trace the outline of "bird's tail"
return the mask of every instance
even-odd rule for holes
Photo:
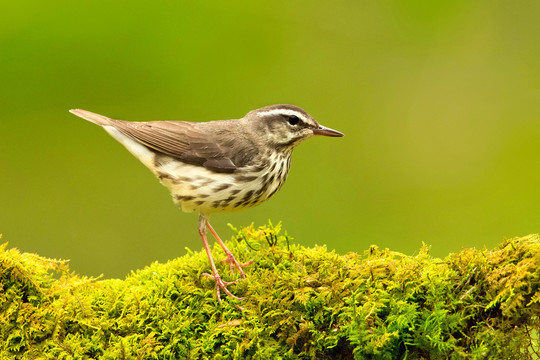
[[[113,120],[105,116],[90,112],[85,110],[79,109],[73,109],[68,111],[78,116],[94,123],[101,126],[109,125]]]

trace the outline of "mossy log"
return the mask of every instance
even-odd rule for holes
[[[534,235],[506,240],[493,250],[464,249],[443,259],[431,257],[425,244],[414,257],[372,246],[362,254],[353,253],[339,255],[322,247],[307,248],[289,243],[289,237],[278,234],[280,225],[256,228],[252,226],[241,229],[236,237],[227,243],[240,261],[255,260],[246,270],[248,278],[228,287],[245,301],[225,297],[220,305],[216,299],[214,282],[201,274],[210,271],[205,252],[192,252],[164,264],[156,263],[128,275],[125,280],[103,280],[81,276],[69,270],[66,261],[53,260],[7,248],[5,243],[0,249],[0,359],[182,359],[186,358],[249,359],[538,359],[540,299],[540,236]],[[221,264],[220,271],[232,281],[227,265]],[[223,253],[216,247],[213,252],[218,259]]]

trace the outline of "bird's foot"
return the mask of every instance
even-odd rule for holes
[[[226,286],[228,286],[234,284],[240,280],[242,279],[239,279],[229,282],[222,280],[220,276],[216,271],[213,275],[206,273],[201,274],[206,277],[212,278],[215,282],[216,284],[216,288],[217,298],[220,304],[221,302],[220,289],[224,291],[223,292],[229,296],[238,300],[242,300],[246,298],[236,296],[229,291]]]
[[[231,252],[227,252],[227,258],[220,261],[223,263],[229,263],[231,274],[233,276],[234,272],[235,267],[239,272],[242,278],[246,279],[246,276],[242,269],[242,268],[252,264],[255,260],[251,260],[245,263],[239,263]]]

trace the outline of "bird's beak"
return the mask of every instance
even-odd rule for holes
[[[313,129],[313,134],[316,135],[320,135],[332,137],[340,137],[344,136],[344,134],[336,130],[320,125],[319,124],[319,128],[315,129]]]

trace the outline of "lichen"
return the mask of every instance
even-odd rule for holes
[[[195,358],[241,359],[538,359],[540,322],[540,236],[533,235],[505,240],[494,250],[465,249],[441,259],[430,256],[430,247],[424,244],[415,257],[372,246],[362,254],[353,253],[339,255],[323,246],[308,248],[293,244],[287,235],[280,235],[280,226],[269,225],[256,228],[252,225],[241,229],[227,244],[240,261],[256,260],[245,270],[249,278],[229,287],[232,292],[247,299],[241,301],[225,297],[220,305],[217,301],[213,281],[201,275],[210,269],[205,253],[189,251],[186,255],[163,264],[156,263],[130,274],[123,280],[106,280],[81,276],[70,270],[66,261],[54,260],[8,248],[6,243],[0,247],[0,359],[170,359]],[[235,279],[224,263],[219,269],[228,281]],[[213,250],[216,258],[225,255],[216,246]]]

